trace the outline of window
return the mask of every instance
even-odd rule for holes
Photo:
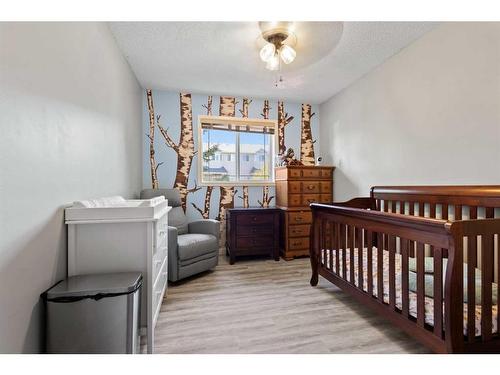
[[[199,116],[199,156],[199,180],[201,184],[210,185],[265,185],[273,183],[274,179],[273,160],[275,145],[275,132],[276,122],[271,120],[226,117],[220,116]]]

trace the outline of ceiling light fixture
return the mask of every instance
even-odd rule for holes
[[[279,70],[281,66],[280,61],[282,61],[286,64],[292,63],[296,57],[297,53],[293,47],[296,43],[296,39],[295,35],[292,31],[292,22],[260,22],[259,25],[261,29],[261,35],[265,42],[266,42],[260,50],[259,54],[262,61],[266,62],[266,68],[273,71]]]

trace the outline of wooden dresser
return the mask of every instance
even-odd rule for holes
[[[279,242],[280,210],[276,208],[234,208],[227,210],[226,233],[226,251],[230,258],[230,264],[234,264],[236,257],[240,256],[259,255],[268,255],[279,262]]]
[[[296,257],[309,255],[309,244],[310,226],[312,222],[312,216],[310,210],[309,205],[316,202],[323,203],[333,203],[333,175],[334,167],[324,166],[284,166],[286,167],[275,167],[276,195],[276,206],[281,209],[281,228],[280,244],[281,254],[286,261]]]

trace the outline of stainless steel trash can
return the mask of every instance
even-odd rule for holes
[[[74,276],[60,282],[42,294],[46,307],[46,352],[51,353],[137,353],[139,349],[140,308],[142,276],[139,272],[127,273],[99,274]]]

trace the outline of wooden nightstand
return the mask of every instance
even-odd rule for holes
[[[279,262],[279,234],[280,210],[276,208],[234,208],[227,211],[227,216],[226,247],[226,251],[230,258],[230,264],[234,264],[236,257],[240,256],[259,255],[267,255]]]

